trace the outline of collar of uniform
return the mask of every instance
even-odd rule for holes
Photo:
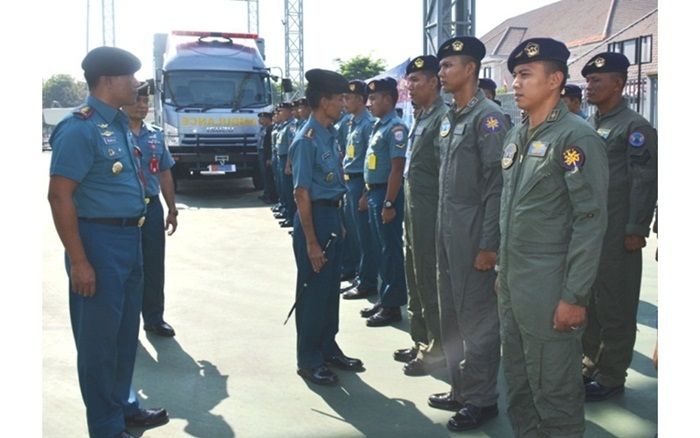
[[[318,137],[321,142],[324,143],[327,141],[327,137],[332,137],[336,135],[336,131],[333,124],[331,124],[327,127],[323,125],[312,115],[311,115],[304,127],[304,132],[307,132],[311,127],[314,133],[314,137]]]
[[[452,111],[458,116],[469,113],[479,102],[485,99],[485,95],[482,90],[477,88],[477,90],[474,96],[467,104],[466,106],[457,110],[455,107],[455,103],[453,101]]]
[[[385,115],[377,121],[377,125],[383,125],[387,123],[394,118],[398,118],[398,115],[395,109],[392,109],[389,113]]]
[[[555,122],[562,118],[568,111],[568,109],[562,99],[559,99],[559,101],[555,107],[551,110],[548,116],[545,120],[546,123]]]
[[[611,111],[602,116],[596,108],[595,117],[596,121],[606,118],[612,117],[616,115],[621,112],[628,107],[629,102],[626,97],[622,97],[620,101]]]
[[[106,123],[111,123],[118,117],[120,117],[120,114],[126,117],[124,113],[117,109],[105,103],[90,94],[87,99],[87,105],[95,109],[96,112],[103,118]]]
[[[430,116],[438,107],[443,106],[445,105],[444,101],[441,95],[438,94],[437,98],[432,104],[426,111],[421,111],[419,118],[426,118]]]
[[[369,111],[365,108],[358,116],[352,115],[351,118],[353,125],[355,125],[363,121],[364,120],[371,120],[371,115]]]

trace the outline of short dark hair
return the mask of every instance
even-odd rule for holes
[[[323,92],[317,89],[307,86],[306,91],[306,96],[309,107],[313,110],[320,108],[320,103],[322,98],[331,99],[333,94],[329,92]]]
[[[391,99],[392,101],[392,105],[395,106],[398,101],[398,92],[395,88],[390,91],[379,91],[375,93],[379,94],[388,95]]]
[[[441,83],[437,72],[430,70],[421,70],[420,73],[422,73],[428,80],[432,78],[436,78],[437,88],[438,93],[441,89]]]
[[[98,84],[99,80],[99,76],[84,74],[88,88],[91,92]]]
[[[626,83],[627,83],[628,77],[628,76],[627,72],[614,72],[613,74],[617,75],[623,82],[623,88]]]
[[[558,71],[562,73],[564,78],[560,85],[560,90],[564,89],[568,75],[568,66],[564,62],[556,60],[543,60],[541,61],[545,68],[546,73],[552,74]]]
[[[476,67],[475,68],[475,78],[478,80],[480,74],[481,64],[480,60],[468,55],[461,55],[459,56],[462,61],[463,65],[465,65],[469,62],[471,62],[475,63]]]

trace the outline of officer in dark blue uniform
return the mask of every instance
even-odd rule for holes
[[[139,89],[137,101],[134,105],[124,105],[122,109],[129,119],[129,126],[136,144],[141,150],[141,165],[146,183],[145,187],[147,208],[146,221],[142,229],[142,242],[144,286],[142,312],[145,330],[167,338],[175,335],[174,329],[163,320],[164,308],[165,230],[169,230],[167,235],[172,235],[178,227],[177,214],[174,185],[171,169],[175,162],[168,150],[165,148],[162,130],[144,122],[149,110],[149,95],[154,93],[154,86],[151,79]],[[164,227],[163,220],[164,212],[159,196],[161,188],[168,210]]]
[[[399,118],[394,108],[398,99],[397,82],[392,78],[389,77],[368,82],[369,98],[372,114],[379,119],[374,124],[365,158],[364,175],[367,191],[365,195],[374,237],[380,248],[380,275],[382,282],[379,301],[371,308],[363,309],[361,316],[368,317],[367,325],[371,327],[382,326],[402,320],[400,307],[408,302],[404,267],[403,236],[404,197],[402,176],[405,163],[406,146],[408,141],[407,128]]]
[[[339,74],[328,70],[314,69],[306,72],[307,85],[306,96],[312,111],[310,119],[296,135],[290,150],[290,157],[293,169],[294,195],[298,208],[294,221],[293,245],[297,267],[297,310],[296,317],[298,374],[313,383],[325,385],[337,384],[338,377],[328,366],[353,371],[363,370],[361,360],[345,357],[335,340],[339,322],[339,293],[342,252],[342,199],[345,192],[340,152],[333,123],[340,117],[343,95],[348,89],[348,82]]]
[[[280,223],[280,227],[291,227],[296,208],[292,193],[293,189],[291,173],[291,167],[288,161],[288,155],[289,147],[296,131],[296,126],[292,111],[292,103],[288,102],[280,103],[278,116],[281,123],[277,135],[278,174],[280,178],[280,196],[285,213],[284,221]]]
[[[301,129],[308,120],[311,114],[311,110],[305,97],[303,97],[294,101],[295,105],[296,129]]]
[[[56,127],[50,140],[53,152],[50,169],[49,199],[55,226],[65,248],[66,271],[69,277],[69,297],[71,322],[77,350],[78,376],[85,406],[90,437],[131,437],[124,427],[147,427],[162,424],[169,420],[165,409],[142,409],[130,390],[137,344],[143,285],[141,243],[141,229],[146,215],[145,183],[140,163],[141,151],[135,144],[128,127],[128,119],[118,108],[135,102],[139,83],[133,76],[142,64],[132,53],[113,47],[99,47],[89,52],[81,63],[90,92],[85,104]]]
[[[275,203],[277,198],[272,171],[271,152],[271,141],[273,125],[272,119],[274,114],[270,112],[259,112],[258,119],[260,125],[260,129],[258,147],[259,167],[261,175],[263,179],[264,188],[262,197],[260,199],[269,204]]]
[[[562,92],[562,100],[566,105],[570,112],[576,114],[585,119],[588,117],[581,109],[582,95],[582,90],[579,86],[571,84],[566,84]]]

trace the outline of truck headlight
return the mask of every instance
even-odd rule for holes
[[[179,146],[179,133],[178,128],[172,125],[165,123],[164,126],[164,138],[166,147]]]

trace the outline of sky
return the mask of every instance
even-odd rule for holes
[[[303,5],[304,33],[304,66],[306,70],[313,68],[337,69],[338,65],[334,60],[338,58],[346,60],[357,55],[368,55],[385,60],[389,68],[422,53],[422,0],[305,0]],[[142,80],[153,76],[152,51],[153,34],[181,30],[201,30],[239,32],[247,32],[247,10],[245,1],[231,0],[114,0],[116,45],[132,52],[142,60],[143,68],[135,75]],[[90,49],[102,44],[100,9],[100,1],[91,0],[90,34],[87,30],[87,0],[42,1],[43,29],[54,30],[41,46],[40,76],[44,80],[57,73],[66,73],[82,79],[80,64],[89,43]],[[259,0],[260,34],[266,40],[267,66],[284,68],[284,0]],[[476,35],[480,36],[510,17],[555,2],[551,0],[476,0]]]

